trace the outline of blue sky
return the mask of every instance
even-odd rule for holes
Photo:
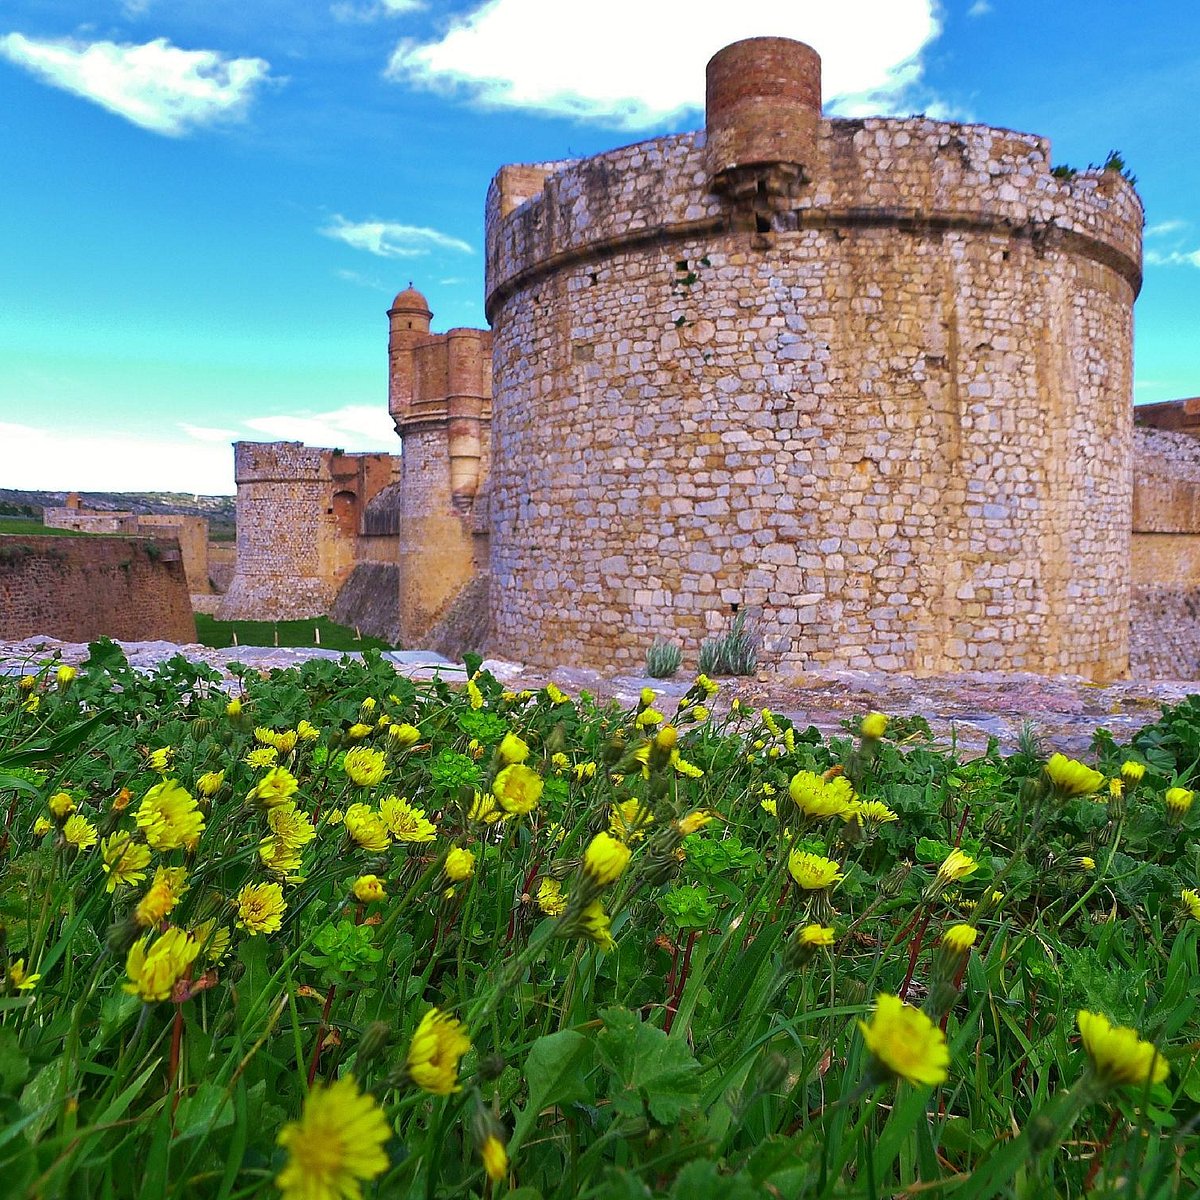
[[[231,440],[292,438],[354,450],[398,448],[386,411],[386,307],[411,278],[432,302],[435,329],[482,323],[482,201],[498,165],[585,154],[702,123],[703,63],[726,42],[768,33],[809,40],[824,57],[826,111],[849,115],[916,112],[1037,132],[1052,138],[1055,162],[1083,167],[1118,148],[1136,175],[1147,212],[1147,277],[1136,311],[1136,400],[1200,395],[1200,7],[1188,0],[839,0],[758,0],[750,6],[703,0],[56,0],[0,0],[0,487],[233,491]]]

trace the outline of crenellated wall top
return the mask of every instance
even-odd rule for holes
[[[1076,252],[1106,263],[1126,278],[1136,294],[1141,282],[1142,203],[1132,185],[1116,171],[1089,170],[1064,179],[1053,175],[1047,138],[988,126],[942,122],[919,116],[910,118],[824,119],[818,125],[815,159],[807,168],[808,178],[785,197],[771,198],[771,227],[778,231],[816,226],[892,225],[901,228],[974,228],[1068,241]],[[599,258],[639,243],[699,236],[739,228],[737,199],[713,193],[705,159],[703,131],[648,140],[583,159],[500,168],[489,189],[486,213],[487,316],[492,320],[508,295],[546,273]]]

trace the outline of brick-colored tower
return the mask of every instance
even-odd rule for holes
[[[425,297],[411,286],[397,295],[389,312],[389,409],[402,441],[399,596],[400,638],[409,643],[422,638],[480,566],[486,565],[487,545],[478,546],[471,513],[489,467],[491,408],[491,332],[459,327],[438,335],[429,332],[432,315]]]

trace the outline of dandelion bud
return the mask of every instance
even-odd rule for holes
[[[1045,775],[1056,791],[1063,797],[1075,797],[1089,794],[1097,790],[1103,782],[1103,775],[1080,762],[1069,758],[1060,753],[1055,753],[1047,762],[1044,769]]]
[[[447,877],[454,882],[461,882],[472,877],[475,867],[475,856],[471,851],[454,846],[448,853],[443,868]]]
[[[480,1057],[477,1066],[478,1075],[483,1082],[492,1082],[500,1078],[507,1066],[507,1062],[503,1054],[494,1051]]]
[[[513,733],[509,732],[504,735],[496,754],[503,765],[509,765],[515,763],[522,763],[529,757],[530,747],[524,740]]]
[[[242,714],[242,702],[239,697],[234,697],[227,702],[225,709],[227,717],[232,720],[238,720]]]
[[[69,815],[75,811],[75,802],[68,793],[60,791],[52,796],[47,803],[53,817],[60,822],[64,821]]]
[[[784,952],[784,966],[789,970],[798,970],[805,966],[820,950],[832,948],[836,937],[833,927],[810,924],[794,930],[786,944]]]
[[[1038,1154],[1057,1144],[1059,1140],[1058,1124],[1050,1117],[1040,1114],[1031,1119],[1026,1128],[1031,1153]]]
[[[595,835],[586,850],[583,859],[584,874],[593,886],[603,888],[614,882],[621,876],[629,862],[631,852],[628,846],[606,833],[601,832]]]
[[[873,711],[864,718],[860,726],[860,736],[867,740],[877,740],[883,737],[887,727],[889,719],[885,714]]]
[[[646,687],[641,690],[639,700],[639,711],[652,708],[656,699],[656,693],[652,688]]]
[[[1181,822],[1193,804],[1195,792],[1181,787],[1173,787],[1166,792],[1164,799],[1168,820],[1172,824],[1177,824]]]
[[[59,667],[56,672],[56,682],[60,691],[65,691],[75,679],[78,673],[76,668],[72,666],[64,664]]]
[[[1131,786],[1135,785],[1141,781],[1145,774],[1146,769],[1145,765],[1134,760],[1127,760],[1121,764],[1120,773],[1121,779],[1127,784]]]
[[[378,1020],[370,1023],[364,1031],[359,1041],[356,1062],[359,1067],[379,1057],[387,1047],[391,1039],[392,1033],[392,1028],[386,1021]]]
[[[495,1184],[502,1180],[508,1175],[509,1165],[503,1130],[495,1115],[478,1103],[472,1122],[472,1135],[488,1178]]]
[[[605,743],[601,753],[602,760],[609,765],[616,764],[624,756],[626,748],[624,736],[619,730]]]
[[[948,855],[939,868],[930,890],[932,894],[945,888],[948,883],[958,881],[969,876],[977,870],[978,865],[974,859],[956,848]]]
[[[893,899],[900,894],[913,868],[911,862],[901,861],[879,881],[878,888],[879,895],[886,899]]]
[[[36,684],[36,680],[34,676],[26,675],[19,678],[18,685],[19,692],[23,694],[27,694],[32,692]]]
[[[782,1086],[788,1077],[789,1065],[787,1058],[777,1051],[772,1051],[765,1056],[759,1070],[757,1086],[759,1092],[765,1094],[774,1093]]]

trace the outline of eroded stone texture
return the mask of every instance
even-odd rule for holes
[[[267,443],[239,442],[234,445],[237,492],[237,551],[234,577],[216,613],[220,619],[294,620],[326,614],[354,565],[363,509],[375,495],[392,482],[399,464],[388,454],[350,454],[288,442]]]
[[[738,153],[736,123],[722,125],[722,177],[714,179],[703,132],[659,138],[582,160],[500,170],[487,204],[487,310],[494,329],[494,445],[491,490],[492,611],[497,652],[529,662],[624,666],[639,661],[656,633],[682,641],[691,658],[700,640],[741,610],[760,628],[764,659],[777,664],[933,672],[966,669],[1072,672],[1106,680],[1128,669],[1132,304],[1140,283],[1142,206],[1130,184],[1112,170],[1055,179],[1043,137],[925,119],[820,120],[802,83],[812,51],[800,46],[793,68],[801,84],[761,88],[798,106],[786,162],[763,162],[759,142]],[[742,63],[741,97],[754,89],[752,56]]]

